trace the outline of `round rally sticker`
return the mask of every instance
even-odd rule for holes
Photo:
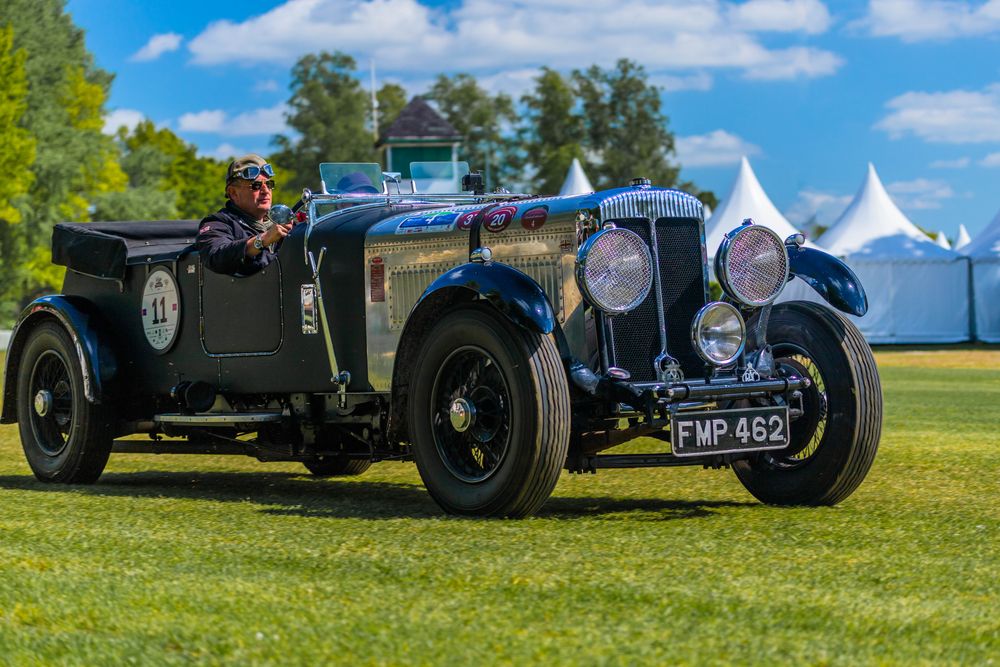
[[[147,278],[144,286],[140,311],[144,334],[149,344],[158,352],[165,352],[172,346],[178,331],[181,312],[179,292],[173,275],[167,268],[161,267],[153,270]]]

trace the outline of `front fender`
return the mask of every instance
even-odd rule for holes
[[[808,247],[793,245],[787,246],[790,265],[790,274],[797,276],[812,287],[829,303],[840,311],[860,317],[868,311],[868,303],[866,293],[856,274],[841,260],[827,253]]]
[[[44,319],[55,319],[67,330],[74,344],[82,373],[85,398],[92,403],[99,403],[103,394],[102,377],[108,379],[115,374],[116,363],[109,349],[101,347],[96,318],[91,312],[92,307],[88,301],[76,297],[60,295],[47,295],[34,300],[22,313],[11,335],[6,360],[3,406],[0,416],[0,423],[16,423],[16,375],[23,347],[35,324]]]
[[[544,291],[539,284],[526,274],[508,265],[495,262],[478,263],[470,262],[457,267],[438,277],[425,291],[418,301],[417,305],[439,290],[454,287],[460,287],[470,290],[489,302],[514,323],[542,334],[550,334],[556,327],[556,317]]]

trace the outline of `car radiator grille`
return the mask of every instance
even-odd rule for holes
[[[653,245],[649,219],[613,220],[618,226],[635,232],[649,244],[655,262],[659,264],[661,296],[665,315],[668,354],[679,361],[686,378],[703,376],[704,364],[694,350],[690,337],[690,327],[694,316],[706,302],[707,287],[703,264],[701,222],[693,218],[660,218],[655,221],[656,241]],[[626,314],[610,318],[611,342],[610,349],[612,364],[630,372],[634,382],[652,382],[658,380],[654,363],[662,348],[657,300],[656,284],[648,296],[638,308]]]

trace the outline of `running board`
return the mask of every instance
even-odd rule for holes
[[[229,442],[202,442],[192,443],[188,441],[114,440],[112,448],[112,453],[141,454],[192,454],[215,455],[252,455],[256,452],[249,444],[244,446]]]
[[[248,412],[244,413],[206,413],[196,414],[166,413],[153,416],[153,421],[162,424],[170,424],[208,426],[222,426],[238,424],[261,423],[272,423],[281,421],[283,415],[279,412]]]

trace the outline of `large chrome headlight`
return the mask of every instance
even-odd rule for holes
[[[730,297],[747,306],[763,306],[775,300],[788,280],[789,262],[784,242],[773,230],[761,225],[746,224],[725,235],[715,261],[716,274],[723,289]]]
[[[725,366],[731,364],[741,353],[745,344],[745,325],[740,314],[734,306],[721,302],[714,302],[706,305],[698,311],[692,323],[692,343],[699,356],[707,362],[716,366]]]
[[[640,305],[649,293],[653,280],[653,267],[651,255],[647,244],[635,233],[626,229],[612,228],[600,231],[589,238],[580,249],[576,261],[576,278],[581,291],[591,305],[607,313],[616,314],[628,312]]]

